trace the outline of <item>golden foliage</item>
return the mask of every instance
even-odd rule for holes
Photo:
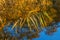
[[[29,29],[32,30],[33,25],[38,32],[38,26],[41,25],[41,27],[44,27],[49,25],[54,19],[52,19],[56,16],[53,16],[56,14],[54,14],[56,10],[53,8],[53,4],[51,0],[4,0],[4,4],[0,5],[0,6],[4,5],[3,6],[2,10],[0,10],[1,11],[3,12],[0,12],[0,17],[1,15],[0,22],[1,20],[5,22],[2,23],[2,25],[7,25],[7,23],[12,22],[14,23],[13,27],[11,28],[13,28],[18,25],[20,25],[21,28],[25,26],[26,25],[28,25]],[[51,15],[52,13],[53,15]],[[1,0],[1,1],[2,1],[3,0]],[[1,27],[2,27],[2,26],[1,25]]]

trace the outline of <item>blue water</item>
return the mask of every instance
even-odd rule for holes
[[[54,24],[58,27],[57,30],[57,31],[52,34],[54,35],[47,35],[45,32],[45,28],[39,35],[41,36],[37,38],[32,39],[35,40],[60,40],[60,22],[56,23],[58,24]]]
[[[55,24],[53,24],[53,26],[56,25],[57,27],[57,31],[52,34],[53,35],[48,35],[46,34],[46,30],[44,29],[42,29],[44,30],[39,33],[39,37],[37,38],[33,38],[33,40],[60,40],[60,22],[59,22]],[[14,32],[16,31],[16,28],[12,29],[14,30],[11,29],[13,25],[11,25],[7,27],[4,27],[4,32],[8,32],[13,36],[18,36],[19,34]],[[26,37],[24,37],[24,40],[26,40]],[[24,32],[23,29],[22,32]],[[19,30],[20,30],[20,29],[19,28]],[[21,33],[21,32],[20,31],[20,33]]]

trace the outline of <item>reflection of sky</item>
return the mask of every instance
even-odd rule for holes
[[[20,35],[15,32],[16,30],[16,28],[12,29],[12,26],[14,25],[9,25],[11,26],[5,26],[4,29],[3,29],[5,33],[10,33],[11,36],[17,36]]]
[[[60,27],[59,29],[60,25],[60,22],[56,24],[52,24],[57,26],[57,31],[52,34],[54,35],[48,35],[44,32],[47,30],[43,29],[43,31],[41,31],[39,35],[41,36],[37,38],[32,39],[35,40],[60,40]],[[16,29],[15,27],[13,30],[11,29],[13,25],[11,25],[7,27],[4,27],[4,32],[8,32],[13,36],[18,36],[19,34],[20,33],[15,33]],[[20,30],[20,29],[19,27],[18,30]],[[26,28],[25,32],[27,30]],[[22,32],[24,32],[23,29]],[[18,32],[22,33],[20,31]],[[25,39],[24,38],[24,40],[25,40]]]
[[[60,28],[57,28],[57,31],[52,34],[54,35],[49,35],[45,34],[45,31],[44,31],[40,33],[40,37],[39,38],[35,38],[32,40],[60,40]],[[60,23],[58,23],[57,26],[60,27]]]

